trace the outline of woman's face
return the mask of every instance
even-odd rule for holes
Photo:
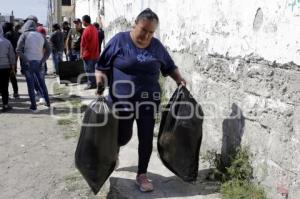
[[[157,21],[155,20],[141,19],[135,24],[134,29],[134,36],[137,43],[142,46],[148,46],[150,43],[154,33],[157,27]]]

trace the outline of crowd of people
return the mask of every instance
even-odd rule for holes
[[[99,24],[91,24],[91,18],[87,15],[73,21],[75,28],[71,29],[69,23],[63,22],[62,29],[58,23],[53,25],[53,31],[48,42],[45,36],[45,31],[42,27],[38,27],[38,19],[33,16],[28,17],[20,32],[16,26],[14,30],[10,27],[3,31],[0,25],[0,81],[3,104],[3,110],[7,111],[11,108],[8,104],[8,82],[10,78],[14,86],[14,96],[18,97],[17,81],[15,77],[16,71],[16,58],[15,53],[20,57],[22,73],[26,78],[31,103],[30,110],[37,111],[35,98],[37,93],[41,96],[43,103],[49,107],[50,103],[44,76],[47,68],[45,63],[51,53],[56,74],[59,73],[59,64],[65,55],[68,61],[82,60],[88,81],[86,89],[96,89],[97,95],[102,95],[107,77],[109,77],[109,91],[107,103],[118,104],[118,113],[122,118],[118,123],[118,145],[122,146],[128,143],[132,136],[134,120],[137,124],[139,145],[138,150],[138,166],[136,182],[142,192],[148,192],[154,189],[152,182],[147,178],[147,171],[152,151],[155,114],[161,98],[159,81],[160,73],[164,76],[169,76],[178,84],[187,84],[173,60],[164,46],[157,38],[153,37],[159,23],[159,17],[150,9],[146,9],[138,15],[131,30],[119,33],[112,37],[100,55],[101,44],[104,37],[103,31],[99,29]],[[138,106],[128,107],[128,105],[142,104],[144,101],[157,106]],[[116,84],[121,81],[131,82],[131,84]]]
[[[40,104],[50,107],[50,101],[47,87],[45,83],[45,76],[49,70],[46,62],[51,54],[54,70],[54,75],[59,74],[59,67],[65,56],[65,61],[78,61],[82,59],[85,71],[88,77],[88,83],[85,89],[92,89],[96,88],[96,83],[94,75],[95,71],[95,65],[100,55],[101,48],[101,44],[104,39],[104,33],[98,23],[91,24],[91,18],[87,15],[83,16],[82,20],[78,18],[73,21],[74,28],[66,21],[61,24],[53,24],[52,29],[52,33],[47,38],[47,32],[43,25],[39,23],[36,16],[30,15],[24,21],[23,25],[6,22],[3,26],[0,25],[0,92],[2,96],[2,111],[5,112],[13,109],[9,104],[9,79],[13,88],[13,97],[16,99],[20,98],[17,77],[17,62],[20,58],[20,63],[21,73],[25,76],[30,100],[31,104],[29,108],[32,112],[37,112],[37,105],[36,100]]]

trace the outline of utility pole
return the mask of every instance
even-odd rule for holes
[[[103,12],[103,16],[105,16],[105,0],[101,0],[103,1],[102,8]]]
[[[90,17],[90,0],[88,0],[88,5],[89,15]]]
[[[56,0],[55,2],[56,6],[55,4],[55,9],[56,23],[61,24],[62,18],[62,1],[60,0]]]

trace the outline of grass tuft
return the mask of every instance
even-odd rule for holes
[[[249,148],[238,148],[235,153],[231,156],[230,161],[230,166],[226,167],[224,165],[221,158],[221,154],[219,154],[215,151],[207,151],[202,159],[208,162],[212,170],[208,177],[209,179],[216,180],[221,182],[221,187],[220,191],[223,199],[267,199],[266,194],[263,188],[259,187],[258,185],[253,182],[253,169],[251,165],[250,159],[251,155],[250,156]]]

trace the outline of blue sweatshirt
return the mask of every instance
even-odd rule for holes
[[[130,36],[130,32],[121,32],[114,36],[109,42],[101,55],[98,63],[95,69],[102,71],[109,71],[109,77],[110,81],[109,84],[110,88],[109,97],[113,102],[120,101],[153,101],[160,102],[160,93],[159,76],[161,71],[163,76],[168,76],[177,68],[169,54],[165,48],[158,39],[152,38],[150,45],[146,48],[142,49],[135,46]]]

